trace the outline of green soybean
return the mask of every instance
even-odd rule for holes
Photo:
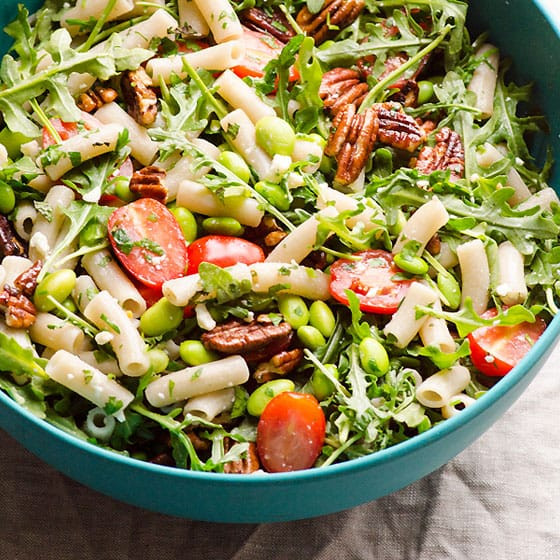
[[[0,214],[8,214],[14,209],[16,200],[14,192],[11,186],[4,182],[5,181],[0,181]]]
[[[372,170],[374,174],[380,177],[387,177],[392,174],[393,170],[393,153],[387,148],[380,148],[375,151],[373,162],[373,166]]]
[[[359,356],[361,365],[364,370],[371,375],[380,376],[385,374],[389,370],[390,364],[388,355],[386,350],[379,341],[372,337],[367,337],[362,339],[359,345]]]
[[[187,208],[181,207],[172,207],[170,210],[176,219],[187,242],[190,243],[196,239],[198,235],[198,228],[196,220],[193,214]]]
[[[171,304],[164,296],[161,299],[143,313],[140,319],[140,328],[143,333],[148,336],[158,336],[177,328],[183,320],[183,308]]]
[[[295,388],[294,382],[289,379],[276,379],[263,384],[256,389],[249,397],[247,404],[247,411],[254,416],[260,416],[270,401],[277,395],[283,392],[293,391]]]
[[[255,126],[256,140],[257,144],[267,152],[271,156],[278,155],[291,155],[295,145],[296,135],[291,125],[280,117],[272,116],[265,116],[258,121]]]
[[[418,86],[419,90],[418,95],[418,104],[421,105],[428,102],[433,98],[434,94],[434,84],[430,81],[426,80],[418,81]]]
[[[251,175],[250,169],[246,162],[240,155],[233,151],[225,150],[220,153],[217,161],[220,163],[233,173],[245,183],[249,182]]]
[[[123,176],[117,176],[114,181],[114,192],[116,196],[125,202],[130,202],[134,200],[136,196],[132,192],[129,187],[130,182],[128,178]]]
[[[458,308],[461,302],[461,292],[459,284],[452,274],[439,272],[437,276],[437,282],[438,288],[448,303],[448,307],[454,310]]]
[[[153,373],[160,373],[166,370],[169,364],[169,358],[166,352],[157,348],[149,350],[148,355],[151,365]]]
[[[39,311],[47,312],[51,311],[55,308],[55,304],[48,298],[50,296],[60,303],[64,302],[70,295],[76,283],[76,276],[73,270],[69,269],[61,269],[46,276],[37,286],[34,295],[34,304]]]
[[[331,336],[334,331],[336,323],[336,319],[330,307],[324,301],[314,301],[311,305],[309,311],[309,323],[314,327],[320,331],[323,336],[327,338]]]
[[[297,335],[302,344],[307,348],[313,351],[326,344],[326,341],[322,333],[315,327],[308,325],[298,327],[297,331]]]
[[[310,380],[311,388],[316,398],[321,401],[332,395],[335,390],[335,385],[321,369],[316,368],[313,373]],[[323,366],[334,378],[338,380],[339,376],[338,368],[333,364],[327,364]]]
[[[310,315],[309,310],[305,302],[301,297],[293,295],[283,295],[278,298],[279,310],[288,324],[294,329],[298,329],[303,326],[308,324]]]
[[[422,433],[426,431],[431,428],[432,425],[430,419],[426,416],[425,415],[421,422],[417,427],[418,433]]]
[[[396,265],[404,271],[416,275],[423,275],[427,273],[429,269],[428,263],[420,257],[406,252],[401,252],[394,255],[394,261]]]
[[[208,363],[216,360],[219,357],[214,352],[207,350],[199,340],[186,340],[181,343],[179,349],[180,357],[187,365],[196,366]]]
[[[106,239],[107,235],[107,230],[105,225],[96,220],[89,222],[86,226],[80,233],[79,238],[79,242],[80,246],[94,246],[102,242]]]
[[[243,235],[245,230],[237,219],[230,217],[210,217],[203,220],[202,225],[203,229],[208,233],[213,234],[225,235],[239,237]]]
[[[285,211],[289,210],[291,203],[290,198],[283,187],[269,181],[260,181],[253,186],[257,192],[262,196],[271,204],[281,211]]]

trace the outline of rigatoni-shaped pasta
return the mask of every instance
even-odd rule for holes
[[[515,191],[508,201],[509,205],[516,205],[526,200],[531,196],[531,192],[516,169],[511,167],[507,174],[507,185],[515,190]],[[478,165],[483,168],[489,167],[493,164],[504,159],[506,155],[489,143],[485,143],[481,151],[478,152],[476,157]]]
[[[90,131],[74,136],[63,141],[56,146],[49,148],[49,152],[40,156],[37,161],[38,165],[43,168],[51,180],[56,181],[67,172],[84,162],[106,153],[113,151],[116,146],[119,135],[122,130],[122,126],[115,124],[108,124],[101,127],[97,130]],[[49,162],[51,158],[46,155],[55,154],[60,154],[60,158],[55,158],[52,163]]]
[[[127,129],[129,133],[129,146],[131,151],[131,155],[143,165],[150,165],[155,159],[158,149],[158,144],[150,138],[147,129],[139,124],[123,109],[117,103],[113,102],[104,105],[96,111],[95,116],[98,120],[107,125],[111,123],[116,123],[112,126],[118,126],[120,130]]]
[[[256,227],[260,222],[264,214],[263,210],[260,209],[257,201],[251,198],[237,197],[222,200],[205,186],[199,183],[189,180],[185,180],[180,183],[176,196],[176,200],[177,206],[184,207],[194,212],[208,216],[227,216],[237,219],[241,224]]]
[[[39,312],[34,323],[29,330],[30,337],[36,343],[53,350],[66,350],[74,355],[90,348],[89,342],[80,328],[50,313]]]
[[[229,136],[231,142],[244,158],[255,170],[260,179],[268,176],[272,163],[271,159],[261,147],[257,146],[255,126],[246,113],[240,109],[236,109],[221,119],[220,123],[223,129]]]
[[[475,54],[476,58],[483,58],[482,62],[475,69],[471,80],[468,86],[468,90],[476,94],[476,102],[475,106],[481,113],[482,118],[486,119],[492,116],[493,112],[494,98],[498,75],[499,63],[499,50],[493,45],[486,43],[481,46]]]
[[[82,258],[82,265],[92,278],[95,283],[100,289],[108,291],[118,302],[123,309],[130,312],[133,317],[139,317],[146,309],[146,302],[138,290],[123,271],[114,259],[108,250],[102,250],[94,253],[89,253]]]
[[[45,369],[48,376],[93,403],[102,408],[108,405],[114,410],[112,414],[120,420],[124,420],[123,410],[134,400],[134,395],[116,381],[111,379],[94,367],[68,352],[64,350],[58,350],[50,359]]]
[[[384,329],[385,335],[391,335],[395,337],[395,345],[401,348],[406,347],[412,340],[428,319],[427,314],[416,319],[416,306],[428,306],[433,304],[438,300],[438,296],[436,292],[427,286],[419,282],[413,282],[410,287],[398,310],[394,314],[389,322]]]
[[[280,293],[289,293],[311,299],[327,300],[330,296],[329,289],[329,276],[321,271],[307,267],[284,263],[268,263],[240,264],[225,268],[236,281],[250,281],[254,292],[259,293],[265,293],[275,286],[284,286]],[[163,295],[173,304],[179,306],[186,306],[199,293],[203,290],[199,274],[194,274],[168,281],[163,284]]]
[[[243,30],[235,11],[229,0],[194,0],[197,7],[210,28],[215,41],[221,43],[235,39],[240,39],[243,35]]]
[[[443,418],[447,419],[452,417],[460,413],[463,409],[468,407],[475,403],[477,400],[463,393],[451,396],[449,403],[441,408],[441,413]],[[463,408],[458,408],[460,406]]]
[[[207,23],[194,0],[177,0],[178,13],[179,17],[179,26],[194,32],[197,35],[203,37],[208,35],[210,31],[209,27]]]
[[[99,289],[93,280],[90,275],[81,275],[77,277],[75,285],[71,295],[73,300],[80,311],[82,313],[87,306],[95,296],[99,293]]]
[[[438,230],[448,222],[449,216],[446,209],[436,195],[432,199],[421,206],[410,216],[403,228],[393,248],[393,254],[399,253],[408,241],[417,241],[420,245],[417,254],[421,254],[428,242]]]
[[[419,334],[424,346],[431,346],[436,347],[441,351],[447,353],[455,352],[456,346],[455,341],[451,335],[446,321],[441,318],[429,316],[419,330]],[[432,308],[436,311],[441,311],[442,309],[439,297],[433,304]]]
[[[498,284],[496,287],[496,292],[504,304],[509,306],[523,303],[529,294],[525,280],[524,261],[523,255],[515,248],[511,242],[505,241],[498,246]]]
[[[39,214],[33,204],[27,201],[23,201],[17,205],[14,214],[13,226],[19,237],[26,241],[30,239],[33,227]]]
[[[489,264],[484,245],[478,238],[457,246],[457,255],[461,272],[462,286],[462,305],[464,306],[466,299],[471,298],[474,311],[479,314],[483,313],[488,307],[490,283],[490,277]]]
[[[230,42],[215,45],[196,51],[190,53],[174,55],[163,58],[153,58],[146,64],[146,69],[156,84],[163,80],[165,83],[169,83],[173,74],[177,75],[182,79],[188,76],[184,69],[185,60],[194,68],[219,71],[228,69],[238,65],[243,61],[245,54],[245,47],[241,41],[228,41]]]
[[[213,85],[217,88],[217,93],[222,97],[235,109],[240,109],[244,111],[254,124],[262,118],[266,116],[275,116],[276,114],[273,108],[264,102],[257,94],[256,91],[230,70],[225,70]]]
[[[161,407],[200,395],[204,395],[219,390],[243,384],[249,379],[249,369],[247,364],[241,356],[236,355],[198,366],[190,367],[163,376],[149,384],[145,391],[146,398],[153,407]]]
[[[81,360],[97,368],[103,373],[107,375],[120,376],[122,373],[119,368],[116,360],[108,355],[93,351],[86,351],[78,353],[78,356]]]
[[[323,147],[317,142],[303,138],[296,138],[294,148],[291,155],[293,162],[310,161],[310,163],[303,168],[303,172],[313,174],[319,169],[323,155]],[[312,162],[311,159],[317,160]]]
[[[519,210],[525,210],[537,206],[544,211],[551,211],[551,204],[560,204],[559,197],[553,188],[548,187],[537,192],[521,203],[519,205],[516,209]]]
[[[125,375],[136,377],[143,375],[150,366],[150,362],[145,344],[139,332],[125,311],[113,297],[106,291],[102,291],[90,302],[84,311],[84,316],[101,329],[109,332],[114,335],[109,342],[117,358],[121,370]]]
[[[82,28],[78,25],[71,23],[71,20],[77,20],[88,21],[91,19],[96,20],[100,18],[107,5],[107,0],[77,0],[75,6],[64,13],[61,21],[61,25],[66,28],[74,35],[82,33],[88,33],[89,28]],[[115,4],[108,16],[106,21],[110,22],[115,20],[134,9],[134,0],[116,0]]]
[[[150,0],[149,4],[142,0],[134,0],[134,8],[129,12],[124,15],[127,19],[139,16],[153,14],[157,10],[165,7],[165,0]]]
[[[235,389],[230,387],[194,397],[188,400],[184,408],[184,414],[190,413],[207,421],[211,421],[217,416],[223,412],[230,411],[235,400]]]
[[[430,408],[440,408],[449,404],[452,398],[460,393],[469,385],[471,378],[469,370],[462,365],[456,364],[450,368],[439,371],[426,379],[417,387],[416,394],[417,400],[423,405]]]

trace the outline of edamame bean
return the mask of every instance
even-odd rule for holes
[[[255,126],[256,140],[257,144],[267,152],[271,157],[276,154],[283,155],[291,155],[295,145],[296,135],[290,124],[281,118],[274,116],[265,116],[258,121]]]
[[[373,337],[367,337],[362,339],[359,345],[359,356],[362,367],[367,373],[378,377],[385,374],[389,370],[390,364],[387,352],[381,343]]]
[[[189,243],[193,242],[198,236],[198,228],[196,220],[193,214],[187,208],[181,207],[172,207],[170,210],[177,221],[182,231],[186,241]]]
[[[401,252],[394,255],[394,261],[396,265],[404,271],[416,275],[423,275],[427,273],[429,269],[428,263],[420,257],[407,252]]]
[[[271,204],[281,211],[285,211],[289,210],[291,203],[289,196],[283,187],[277,184],[267,181],[260,181],[253,186],[257,192],[262,196]]]
[[[123,176],[117,176],[114,181],[114,188],[115,196],[126,202],[130,202],[134,200],[136,196],[132,192],[129,187],[130,182],[128,178]]]
[[[62,303],[63,307],[65,308],[72,313],[77,313],[78,309],[75,303],[71,297],[67,297]]]
[[[454,310],[458,308],[461,302],[461,292],[459,284],[452,274],[439,272],[437,276],[437,282],[438,288],[443,296],[447,301],[448,307]]]
[[[335,389],[335,385],[321,369],[316,368],[313,373],[310,380],[311,388],[316,398],[320,401],[325,399],[334,393]],[[338,380],[339,376],[338,368],[333,364],[327,364],[323,366],[334,378]]]
[[[148,355],[152,369],[153,373],[160,373],[166,370],[169,364],[169,358],[166,352],[157,348],[155,348],[148,351]]]
[[[102,224],[96,220],[89,222],[86,226],[80,233],[79,238],[79,242],[80,246],[94,246],[102,242],[106,239],[107,235],[107,231],[106,226]]]
[[[298,329],[303,326],[308,324],[310,315],[309,310],[305,302],[301,297],[293,295],[282,295],[278,297],[278,302],[279,310],[288,324],[294,329]]]
[[[140,318],[140,330],[147,336],[158,336],[177,328],[183,320],[183,309],[172,304],[163,296],[159,301],[145,311]]]
[[[230,217],[210,217],[203,220],[202,226],[205,231],[211,234],[225,235],[238,237],[242,236],[245,230],[237,219]]]
[[[16,200],[15,199],[15,195],[12,187],[3,181],[0,181],[0,214],[8,214],[14,209]]]
[[[247,404],[247,411],[254,416],[260,416],[266,407],[267,404],[277,395],[283,392],[293,391],[295,388],[294,382],[289,379],[276,379],[263,384],[254,391],[249,397]]]
[[[298,327],[297,332],[298,337],[303,345],[313,351],[326,344],[326,341],[324,337],[318,329],[314,327],[309,325]]]
[[[214,361],[218,359],[218,356],[214,352],[207,350],[201,342],[197,340],[186,340],[181,343],[179,349],[180,357],[187,365],[194,366],[200,365]]]
[[[418,106],[428,102],[433,98],[434,94],[434,86],[432,82],[427,80],[423,80],[418,82],[418,86],[419,90],[418,95]]]
[[[426,431],[431,428],[432,425],[430,419],[426,416],[425,415],[421,422],[417,427],[418,433],[422,433]]]
[[[335,329],[336,321],[334,314],[328,305],[324,302],[319,300],[312,303],[309,310],[309,323],[314,327],[320,331],[323,336],[327,338],[331,336]]]
[[[380,148],[375,151],[373,161],[373,168],[372,170],[375,175],[382,177],[387,177],[392,174],[393,170],[393,153],[387,148]]]
[[[60,303],[64,302],[70,295],[76,283],[76,276],[73,270],[69,269],[61,269],[46,276],[37,286],[34,295],[34,304],[39,311],[47,312],[51,311],[55,308],[55,304],[48,298],[50,296]]]
[[[221,152],[218,158],[218,162],[224,166],[238,177],[245,183],[249,182],[251,175],[250,169],[247,164],[241,156],[235,152],[227,150]]]

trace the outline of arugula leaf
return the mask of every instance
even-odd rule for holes
[[[44,402],[36,399],[30,384],[28,384],[21,386],[3,376],[0,376],[0,388],[14,401],[20,406],[24,408],[39,418],[43,419],[46,418],[46,406]]]
[[[423,356],[429,358],[438,369],[446,369],[451,367],[460,359],[470,355],[470,347],[468,341],[465,340],[455,352],[447,353],[443,352],[438,348],[433,346],[421,347],[414,347],[408,348],[408,354],[415,356]]]
[[[211,263],[202,262],[198,271],[203,290],[211,299],[215,299],[220,304],[225,303],[236,299],[250,292],[252,286],[249,280],[238,281],[226,270]]]
[[[9,372],[18,375],[22,375],[37,376],[46,378],[47,376],[42,367],[38,365],[31,349],[21,347],[14,338],[10,337],[4,333],[0,331],[0,371]]]

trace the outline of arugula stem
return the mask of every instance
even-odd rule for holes
[[[287,20],[290,25],[296,33],[298,35],[305,35],[305,33],[301,28],[288,10],[286,6],[282,4],[278,6],[280,7],[279,8],[283,13]]]
[[[54,127],[51,122],[42,109],[36,99],[31,99],[29,102],[40,121],[58,145],[62,142],[62,140],[58,132]]]
[[[47,295],[47,300],[53,304],[58,311],[64,315],[64,319],[68,321],[82,330],[88,335],[93,337],[101,331],[96,327],[69,310],[51,295]]]
[[[387,86],[393,83],[409,69],[422,60],[428,54],[437,48],[443,41],[450,31],[452,27],[448,24],[432,42],[402,65],[388,75],[382,80],[377,83],[370,91],[362,103],[358,111],[360,114],[376,102],[379,95],[385,90]]]
[[[338,391],[348,398],[352,395],[350,393],[347,389],[338,379],[336,379],[317,357],[316,358],[315,354],[308,349],[304,349],[304,354],[307,359],[312,362],[314,366],[322,372],[333,384]]]
[[[146,1],[136,1],[134,6],[141,7],[152,7],[158,9],[163,9],[178,20],[178,13],[168,6]]]
[[[58,261],[59,266],[73,259],[90,253],[99,251],[108,247],[110,242],[103,242],[93,246],[85,246],[67,255]]]
[[[146,20],[148,16],[139,16],[126,21],[125,21],[99,32],[95,40],[95,44],[97,44],[103,40],[109,37],[113,34],[128,29],[136,24]],[[85,43],[76,50],[81,51]]]
[[[554,298],[554,293],[552,288],[548,286],[545,290],[545,292],[546,300],[551,312],[555,315],[559,313],[560,311],[560,310],[555,303]]]
[[[318,468],[322,468],[331,464],[335,462],[338,457],[347,449],[349,448],[363,436],[360,434],[356,434],[349,439],[342,445],[333,452]]]
[[[108,0],[107,4],[101,15],[97,21],[88,38],[83,45],[81,45],[79,50],[82,52],[86,52],[93,46],[96,41],[96,39],[107,20],[114,7],[116,3],[116,0]]]

